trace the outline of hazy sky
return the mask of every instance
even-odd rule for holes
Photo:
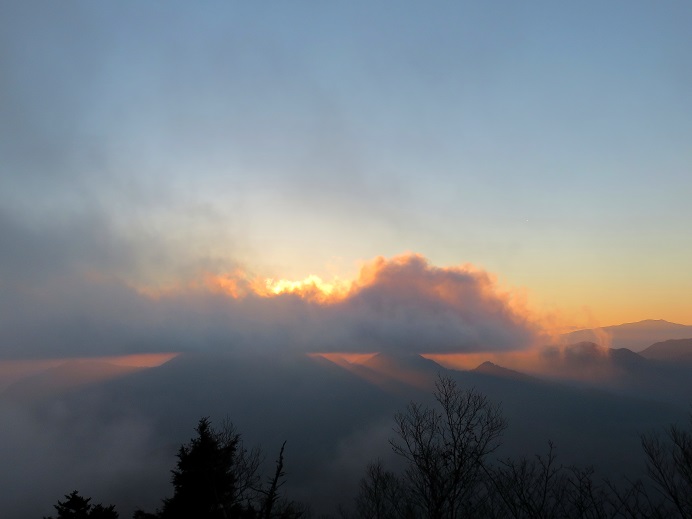
[[[559,313],[567,324],[605,325],[656,317],[692,325],[692,60],[692,2],[610,1],[604,2],[473,1],[439,2],[1,2],[0,15],[0,286],[2,307],[21,313],[21,302],[57,290],[40,304],[59,303],[64,280],[116,280],[124,286],[161,287],[240,270],[259,276],[299,279],[311,274],[354,278],[363,262],[408,252],[417,252],[439,267],[470,263],[497,276],[502,286],[526,289],[532,307]]]

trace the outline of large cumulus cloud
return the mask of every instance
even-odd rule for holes
[[[489,273],[467,266],[440,268],[432,266],[422,256],[410,254],[389,259],[378,258],[364,265],[359,276],[341,296],[325,300],[308,292],[271,295],[256,292],[247,275],[237,270],[210,279],[225,279],[225,285],[209,281],[210,275],[201,271],[179,282],[174,289],[154,293],[143,284],[127,278],[127,269],[136,263],[137,251],[102,223],[52,232],[30,229],[5,217],[0,224],[4,242],[9,246],[0,258],[1,284],[0,346],[2,357],[49,357],[208,349],[266,351],[346,351],[457,352],[520,349],[534,342],[539,327],[515,304],[511,293],[501,291]],[[229,284],[242,289],[229,291]]]
[[[409,254],[389,259],[377,258],[365,266],[349,295],[331,311],[344,321],[351,344],[360,349],[375,351],[458,352],[518,349],[526,347],[535,340],[538,329],[526,313],[516,306],[510,293],[501,291],[492,277],[487,273],[469,266],[441,268],[432,266],[420,255]]]

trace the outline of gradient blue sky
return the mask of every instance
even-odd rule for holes
[[[49,280],[67,270],[112,275],[138,284],[157,285],[209,271],[242,269],[264,276],[299,278],[309,275],[353,277],[362,261],[412,250],[441,266],[470,262],[497,275],[504,285],[525,288],[534,307],[559,312],[566,322],[593,326],[658,317],[692,325],[692,2],[631,0],[567,2],[508,1],[440,2],[2,2],[0,10],[0,231],[13,239],[1,255],[3,277]]]

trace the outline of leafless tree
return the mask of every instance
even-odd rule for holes
[[[241,435],[229,417],[225,417],[222,421],[220,429],[214,431],[217,439],[222,446],[227,446],[236,443],[235,466],[235,480],[236,490],[239,502],[252,502],[256,497],[256,490],[260,485],[261,481],[260,474],[260,466],[262,462],[262,452],[257,446],[249,449],[245,446]]]
[[[430,519],[476,517],[485,497],[483,480],[486,476],[485,465],[487,457],[497,449],[506,424],[498,404],[491,403],[487,397],[473,389],[461,389],[452,378],[439,376],[434,393],[436,404],[433,408],[412,401],[403,412],[395,414],[395,437],[390,441],[393,451],[404,458],[407,463],[402,482],[418,516]]]
[[[494,519],[558,519],[662,519],[669,516],[664,509],[652,502],[641,481],[627,481],[624,486],[618,486],[606,480],[596,480],[593,467],[564,466],[558,464],[554,445],[550,441],[548,452],[545,456],[537,455],[533,458],[508,459],[489,469],[491,490],[489,502],[493,505],[485,515]]]
[[[565,517],[573,517],[577,519],[611,519],[615,518],[632,519],[637,519],[642,516],[632,514],[639,513],[635,507],[632,497],[637,495],[638,490],[636,486],[629,490],[621,492],[612,484],[606,481],[597,482],[594,478],[594,469],[590,466],[585,468],[572,466],[569,470],[566,480],[567,486],[565,498],[563,503],[562,512]],[[631,510],[627,511],[627,506],[632,506]]]
[[[557,465],[554,445],[550,441],[547,456],[536,455],[533,459],[522,458],[518,460],[509,459],[501,461],[497,466],[489,469],[490,477],[490,483],[497,497],[496,502],[504,512],[495,515],[517,519],[529,518],[542,519],[559,517],[565,504],[569,488],[567,475],[562,465]]]
[[[276,468],[274,474],[269,481],[267,488],[259,488],[257,492],[263,496],[260,514],[261,519],[270,519],[274,518],[285,519],[297,519],[306,514],[307,510],[302,504],[287,500],[281,496],[280,489],[285,484],[284,459],[284,453],[286,442],[285,440],[281,447],[278,458],[276,461]]]
[[[672,507],[674,515],[669,517],[692,518],[692,415],[690,415],[690,426],[689,431],[673,424],[667,428],[664,436],[657,434],[650,434],[642,437],[642,445],[647,461],[647,472],[665,501]]]
[[[640,480],[633,481],[627,480],[627,485],[618,487],[608,481],[607,485],[609,492],[607,497],[609,502],[617,512],[616,517],[626,519],[664,519],[677,516],[666,503],[662,503],[660,499],[653,499],[643,482]]]
[[[365,477],[360,482],[359,494],[356,498],[356,516],[362,519],[398,519],[412,516],[409,506],[406,492],[399,478],[393,473],[385,470],[381,462],[368,464]]]

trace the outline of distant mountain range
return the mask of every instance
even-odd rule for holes
[[[663,320],[645,320],[639,322],[574,331],[562,335],[563,342],[569,344],[581,342],[591,342],[610,348],[627,348],[635,352],[641,351],[656,343],[673,339],[692,339],[692,326],[673,323]]]

